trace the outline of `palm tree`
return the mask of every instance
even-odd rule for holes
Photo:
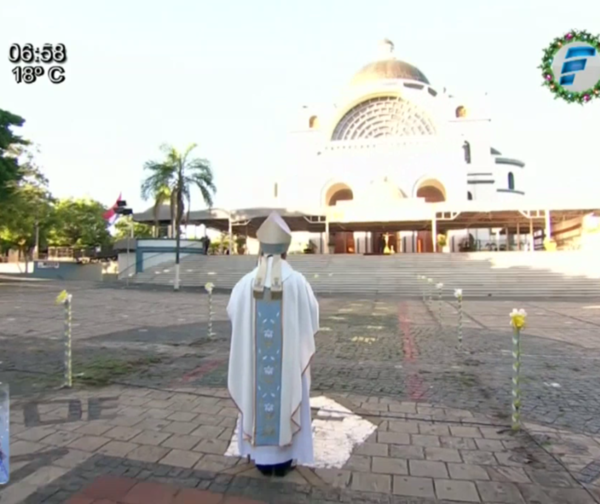
[[[206,205],[210,208],[213,204],[213,197],[216,191],[212,169],[209,160],[197,158],[190,158],[190,152],[196,148],[198,144],[191,144],[185,151],[180,152],[173,147],[168,145],[161,146],[161,150],[166,158],[162,161],[149,161],[145,163],[144,168],[148,173],[141,186],[141,195],[144,200],[154,199],[154,215],[157,222],[160,208],[165,202],[169,200],[171,222],[175,230],[176,244],[176,260],[174,289],[179,290],[180,279],[179,274],[181,227],[185,211],[187,210],[186,222],[189,216],[191,201],[191,191],[193,187],[198,188]]]

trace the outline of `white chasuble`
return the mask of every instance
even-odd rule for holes
[[[301,463],[311,463],[313,457],[310,406],[310,362],[315,351],[314,336],[319,329],[319,309],[311,287],[302,275],[294,271],[287,262],[281,260],[282,293],[272,293],[270,284],[272,260],[269,257],[264,292],[254,293],[254,281],[258,268],[240,280],[233,290],[227,309],[232,325],[232,335],[228,379],[229,392],[241,414],[238,423],[238,440],[241,456],[250,455],[257,464],[275,464],[294,459]]]

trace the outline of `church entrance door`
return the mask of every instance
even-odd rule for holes
[[[355,249],[354,232],[336,232],[334,238],[334,253],[339,254],[351,253],[355,253]]]

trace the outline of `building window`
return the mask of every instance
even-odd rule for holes
[[[464,155],[465,162],[468,164],[471,164],[471,153],[470,146],[469,142],[465,141],[463,145]]]
[[[508,175],[508,188],[509,190],[513,190],[515,189],[515,185],[514,174],[511,172],[509,172]]]
[[[473,200],[473,196],[471,192],[469,190],[467,193],[467,199],[470,200],[468,201]]]

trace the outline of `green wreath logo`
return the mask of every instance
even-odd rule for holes
[[[571,30],[563,36],[555,39],[544,51],[543,61],[539,67],[542,71],[543,83],[554,95],[555,99],[561,98],[569,103],[585,104],[596,98],[600,98],[600,36],[595,36],[585,31]]]

